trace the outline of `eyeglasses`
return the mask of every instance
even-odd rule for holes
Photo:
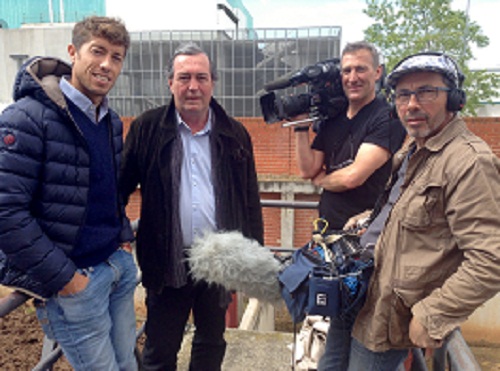
[[[412,95],[414,95],[419,103],[428,103],[436,99],[439,91],[444,91],[448,92],[451,89],[443,87],[422,87],[413,91],[409,90],[402,90],[396,91],[393,97],[396,104],[403,105],[408,104],[410,100]]]

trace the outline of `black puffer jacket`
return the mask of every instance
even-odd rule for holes
[[[71,67],[59,59],[34,57],[23,66],[16,77],[14,88],[14,103],[0,115],[0,283],[11,285],[45,298],[59,291],[72,277],[76,268],[68,256],[74,247],[85,219],[89,181],[89,157],[87,145],[82,134],[71,117],[64,97],[59,87],[60,76],[71,74]],[[116,165],[118,170],[122,145],[122,124],[117,114],[110,110],[110,120]],[[132,240],[132,233],[128,222],[124,219],[121,241]],[[124,209],[121,205],[120,212],[125,219]]]

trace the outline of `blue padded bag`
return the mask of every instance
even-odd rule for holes
[[[293,322],[296,323],[303,321],[306,315],[308,302],[309,290],[309,277],[314,267],[324,264],[324,262],[321,258],[308,253],[309,244],[293,252],[291,260],[291,264],[278,274],[278,278],[281,288],[281,295],[284,300]]]
[[[308,301],[308,305],[306,310],[308,314],[312,315],[333,316],[338,316],[341,312],[342,309],[341,298],[343,286],[341,280],[338,276],[332,275],[332,270],[328,267],[314,267],[310,276]]]

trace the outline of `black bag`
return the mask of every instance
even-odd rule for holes
[[[340,316],[347,315],[355,310],[359,310],[364,304],[371,275],[373,271],[373,258],[366,261],[358,259],[350,262],[346,268],[348,272],[342,275],[341,306]]]

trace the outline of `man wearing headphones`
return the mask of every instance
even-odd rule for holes
[[[465,94],[462,89],[463,76],[454,60],[444,54],[429,52],[410,56],[402,60],[388,76],[387,83],[393,90],[393,101],[398,115],[411,138],[394,158],[394,171],[379,212],[362,238],[363,244],[375,243],[375,266],[365,304],[355,321],[352,336],[349,370],[396,370],[406,357],[410,347],[433,348],[441,347],[448,334],[466,320],[473,311],[497,293],[500,289],[500,161],[483,141],[468,130],[464,121],[458,113],[465,103]]]

